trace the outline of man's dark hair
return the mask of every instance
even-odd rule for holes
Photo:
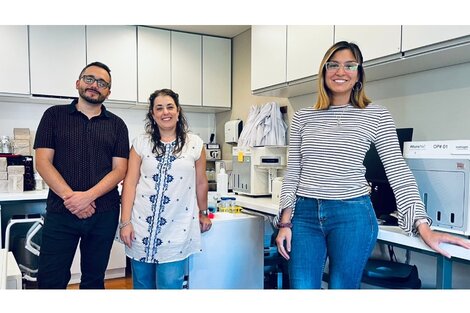
[[[93,62],[85,66],[80,73],[79,78],[81,78],[83,74],[86,69],[92,66],[95,66],[103,69],[107,72],[111,79],[111,71],[107,65],[103,63],[96,61],[97,62]]]

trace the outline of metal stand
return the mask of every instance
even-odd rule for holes
[[[26,249],[36,255],[39,255],[39,251],[40,247],[36,244],[30,241],[43,225],[43,217],[33,218],[29,218],[26,216],[25,218],[15,219],[10,219],[7,225],[5,233],[5,251],[3,261],[3,270],[1,274],[1,282],[0,289],[6,289],[8,257],[10,236],[10,230],[13,225],[23,223],[34,223],[28,232],[27,235],[25,247]],[[22,268],[30,273],[36,272],[38,270],[33,270],[21,265],[18,267]],[[25,273],[24,278],[30,280],[34,280],[36,279]]]

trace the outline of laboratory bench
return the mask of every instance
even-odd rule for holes
[[[409,236],[405,233],[397,226],[393,226],[379,225],[378,243],[385,244],[420,253],[436,257],[437,262],[436,265],[436,289],[452,289],[452,262],[458,262],[470,265],[470,250],[456,245],[445,243],[441,243],[440,246],[451,255],[451,258],[447,258],[428,247],[419,236]]]
[[[11,218],[18,216],[25,218],[32,217],[37,217],[45,214],[46,202],[48,194],[48,189],[44,190],[32,191],[27,191],[15,193],[0,193],[0,242],[1,248],[5,248],[5,232],[8,223]],[[113,245],[110,258],[105,276],[106,279],[125,277],[126,263],[126,258],[123,244],[116,241]],[[32,224],[26,223],[11,226],[9,251],[15,250],[15,242],[22,244],[26,233]],[[79,258],[80,252],[78,248],[71,267],[71,279],[69,284],[79,283],[80,279],[80,265]],[[37,266],[37,259],[24,249],[17,247],[15,256],[16,260],[20,265],[22,262],[33,263]]]
[[[240,264],[240,262],[230,263],[221,263],[217,264],[216,259],[228,256],[227,245],[233,245],[231,251],[250,250],[243,245],[250,244],[251,254],[257,261],[253,264],[258,264],[256,272],[257,280],[247,283],[254,288],[263,288],[260,284],[261,278],[260,260],[266,243],[263,223],[258,219],[251,219],[243,214],[236,218],[236,214],[229,217],[225,214],[217,214],[214,220],[214,227],[210,232],[203,234],[203,248],[206,253],[196,255],[190,263],[193,279],[191,288],[218,288],[214,285],[208,287],[198,282],[204,282],[204,278],[215,274],[217,268],[224,264],[224,270],[217,272],[224,273],[231,272],[240,273],[246,271],[246,268],[235,269],[233,264]],[[420,237],[409,236],[396,226],[388,226],[380,225],[377,243],[389,245],[433,256],[437,258],[436,275],[436,288],[452,288],[452,262],[459,262],[470,264],[470,250],[449,244],[440,245],[453,256],[448,259],[436,253],[425,244]],[[42,191],[30,191],[14,194],[0,193],[0,224],[2,231],[0,235],[0,240],[2,240],[7,221],[14,215],[43,214],[46,206],[47,190]],[[273,202],[271,197],[254,197],[237,194],[232,194],[236,199],[236,205],[243,208],[243,212],[249,215],[263,215],[270,221],[278,213],[278,204]],[[126,258],[123,245],[115,241],[112,252],[106,278],[125,277]],[[70,283],[78,283],[80,275],[80,270],[77,255],[71,268],[72,278]],[[251,231],[240,232],[239,225],[243,225]],[[214,245],[218,245],[218,249],[208,249]],[[253,246],[257,249],[259,253],[253,253]],[[219,276],[221,283],[226,278]],[[241,284],[233,288],[244,288]],[[231,285],[227,285],[222,288],[230,288]],[[240,261],[239,256],[232,256]],[[241,234],[249,235],[241,238]],[[233,271],[229,271],[231,263]],[[209,250],[214,254],[210,255]],[[240,247],[235,247],[238,243]]]
[[[210,231],[202,234],[202,252],[191,256],[189,260],[188,289],[263,289],[263,219],[259,216],[240,213],[234,214],[230,213],[218,212],[212,221],[213,225]],[[45,213],[48,190],[41,191],[28,191],[20,193],[0,193],[0,240],[3,244],[6,226],[9,220],[14,216],[39,216]],[[112,250],[105,278],[125,277],[126,259],[124,245],[115,240]],[[80,251],[78,247],[71,269],[72,276],[69,284],[80,283],[80,272],[79,259]],[[31,225],[27,224],[13,225],[10,235],[10,251],[15,237],[23,237]],[[18,270],[12,276],[10,272],[15,270],[18,266],[14,266],[10,262],[8,268],[9,274],[8,279],[9,288],[14,288],[12,278],[18,279]],[[20,259],[16,258],[17,263],[21,263]],[[14,259],[12,253],[10,259]]]
[[[189,257],[188,289],[264,289],[264,277],[263,218],[255,215],[240,213],[216,212],[212,220],[211,230],[202,234],[202,253],[197,253]]]
[[[436,275],[436,288],[441,289],[447,289],[452,288],[452,263],[455,262],[470,264],[470,249],[466,249],[456,245],[444,243],[440,244],[442,248],[452,255],[449,259],[436,252],[427,246],[419,236],[409,236],[397,226],[391,226],[379,225],[379,229],[377,243],[394,246],[408,250],[433,256],[437,258]],[[236,204],[246,209],[260,213],[273,216],[277,214],[278,210],[278,204],[272,202],[271,197],[253,197],[241,195],[235,195],[236,199]]]

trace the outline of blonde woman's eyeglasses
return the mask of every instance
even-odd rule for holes
[[[355,62],[347,62],[343,64],[336,62],[327,62],[326,61],[325,66],[326,71],[330,72],[334,72],[339,70],[341,67],[347,72],[356,72],[358,69],[360,65],[359,63]]]

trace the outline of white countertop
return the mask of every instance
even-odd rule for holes
[[[388,226],[380,225],[379,227],[378,240],[381,240],[402,245],[407,247],[433,252],[435,251],[426,245],[421,238],[415,236],[411,237],[409,236],[397,226]],[[271,197],[252,197],[239,195],[235,195],[237,205],[252,210],[271,215],[276,215],[278,212],[278,204],[273,203]],[[441,247],[448,252],[454,257],[466,260],[470,260],[470,249],[466,249],[452,244],[442,243]]]
[[[47,198],[49,189],[44,189],[46,190],[28,191],[13,193],[0,193],[0,202],[5,201],[11,201],[32,200],[46,200]]]
[[[219,223],[224,223],[229,222],[255,218],[255,216],[250,215],[242,213],[238,213],[220,212],[216,212],[213,218],[211,218],[212,223],[218,224]]]
[[[279,204],[273,202],[271,197],[253,197],[241,195],[237,195],[233,195],[236,199],[236,204],[239,206],[256,211],[261,213],[265,213],[271,215],[277,215],[279,208]]]
[[[418,249],[436,253],[436,252],[426,245],[423,240],[419,237],[413,236],[411,237],[409,236],[397,226],[387,226],[381,225],[379,228],[378,240],[386,241],[402,245],[404,246]],[[462,247],[456,245],[445,243],[440,243],[441,248],[448,252],[453,257],[454,257],[466,260],[470,260],[470,249],[466,249]],[[453,234],[451,235],[457,236]]]

